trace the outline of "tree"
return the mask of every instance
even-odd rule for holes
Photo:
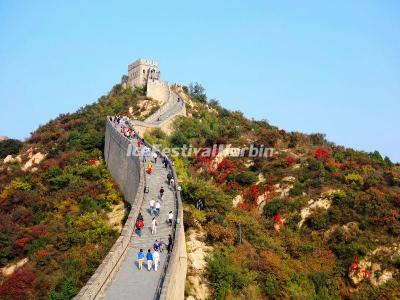
[[[205,93],[205,89],[203,86],[196,82],[197,83],[190,83],[189,88],[189,92],[191,97],[203,103],[206,103],[207,101],[207,97]]]
[[[128,81],[128,76],[124,74],[124,75],[121,76],[121,83],[124,83]]]
[[[13,155],[18,153],[22,147],[22,142],[18,140],[14,139],[5,139],[7,140],[0,141],[0,159],[3,158],[4,158],[8,155]]]

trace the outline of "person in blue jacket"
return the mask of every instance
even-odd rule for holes
[[[151,271],[152,267],[153,260],[153,256],[150,249],[148,249],[148,251],[146,255],[147,263],[148,271]]]
[[[141,270],[143,265],[144,256],[143,249],[140,249],[140,250],[137,255],[138,260],[138,264],[139,270]]]

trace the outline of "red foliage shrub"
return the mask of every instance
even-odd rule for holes
[[[99,164],[99,160],[97,159],[91,158],[93,159],[89,159],[88,161],[89,165],[98,165]]]
[[[48,256],[49,254],[49,252],[45,250],[39,250],[38,252],[37,250],[36,256],[39,258],[44,258]]]
[[[197,161],[204,162],[211,162],[215,158],[218,153],[218,148],[206,147],[201,149],[200,149],[197,154]]]
[[[0,299],[13,299],[17,300],[28,299],[33,299],[33,293],[32,291],[34,282],[36,278],[35,274],[28,270],[24,269],[20,269],[13,274],[4,281],[0,287]]]
[[[296,159],[290,156],[287,156],[285,159],[285,163],[289,166],[294,166],[292,165],[296,164]]]
[[[317,148],[315,152],[314,157],[319,160],[324,160],[330,157],[330,152],[329,152],[326,150],[321,148]]]
[[[40,237],[45,237],[49,234],[44,225],[36,225],[32,227],[31,230],[32,235],[37,238]]]
[[[215,170],[214,174],[217,175],[217,181],[221,183],[225,181],[226,179],[232,172],[236,167],[234,163],[231,160],[227,159],[223,159],[218,165],[216,170]]]
[[[232,228],[228,227],[225,227],[214,223],[210,223],[209,229],[209,233],[211,237],[214,241],[217,241],[222,242],[226,244],[233,244],[235,237],[235,232]]]
[[[59,163],[58,160],[54,159],[46,159],[42,164],[42,168],[46,171],[51,168],[54,167],[59,167]]]
[[[256,205],[255,204],[245,203],[239,203],[237,206],[238,208],[246,211],[250,211],[254,209],[255,207],[256,209]]]
[[[349,272],[351,272],[358,271],[359,267],[359,261],[358,257],[354,257],[352,262],[349,268]]]
[[[280,214],[278,213],[277,212],[273,218],[274,222],[274,223],[282,225],[283,224],[283,220]]]
[[[80,119],[73,119],[63,124],[60,124],[60,127],[65,130],[70,130],[76,127],[82,123],[84,122]]]
[[[27,244],[32,240],[30,237],[26,237],[18,239],[14,242],[14,247],[21,248],[19,249],[24,249]]]
[[[334,178],[338,178],[342,175],[338,172],[333,172],[332,174],[331,172],[331,177]]]
[[[255,203],[253,204],[257,204],[257,200],[260,194],[260,193],[259,189],[257,185],[253,184],[249,189],[244,192],[244,198],[253,202]]]
[[[235,165],[231,160],[227,159],[223,159],[218,165],[217,170],[222,171],[229,171],[236,167],[235,166]]]

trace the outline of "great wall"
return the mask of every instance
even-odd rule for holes
[[[173,164],[169,164],[168,169],[163,168],[160,157],[157,163],[153,165],[153,174],[149,175],[144,170],[144,164],[139,156],[130,154],[135,152],[137,145],[135,139],[129,139],[121,134],[118,126],[107,117],[104,155],[107,166],[112,176],[119,186],[127,202],[132,206],[120,236],[96,271],[74,299],[78,300],[103,299],[184,299],[184,291],[187,266],[187,258],[183,218],[182,202],[178,185],[179,181]],[[165,82],[160,80],[158,68],[154,69],[156,63],[152,61],[139,60],[128,66],[129,81],[134,78],[136,82],[128,81],[129,85],[133,87],[147,84],[147,96],[159,101],[161,105],[160,109],[143,121],[131,120],[126,124],[141,135],[148,130],[154,128],[161,128],[167,133],[171,132],[171,124],[176,117],[186,114],[184,96],[177,85],[172,86]],[[166,241],[171,233],[173,240],[173,248],[172,253],[162,252],[159,271],[138,270],[136,263],[136,255],[140,247],[146,250],[151,248],[155,239]],[[151,235],[149,228],[151,217],[148,211],[148,204],[150,199],[156,199],[160,186],[164,186],[166,191],[162,202],[160,217],[156,235]],[[144,215],[145,226],[142,236],[138,237],[135,232],[135,221],[140,211]],[[166,180],[168,171],[172,174],[178,188],[169,188]],[[174,219],[172,228],[165,222],[168,211],[173,211]],[[153,151],[158,151],[145,141],[145,145]],[[149,192],[145,193],[145,186]]]

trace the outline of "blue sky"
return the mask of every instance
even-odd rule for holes
[[[273,124],[285,129],[307,132],[323,132],[335,143],[367,151],[378,150],[395,161],[400,161],[400,18],[400,1],[176,1],[0,1],[0,135],[19,138],[27,137],[37,126],[62,113],[75,111],[79,107],[92,102],[105,93],[127,72],[127,64],[140,57],[159,60],[163,78],[168,81],[186,83],[197,81],[205,87],[209,97],[218,99],[223,106],[233,110],[241,110],[249,117],[268,120]]]

